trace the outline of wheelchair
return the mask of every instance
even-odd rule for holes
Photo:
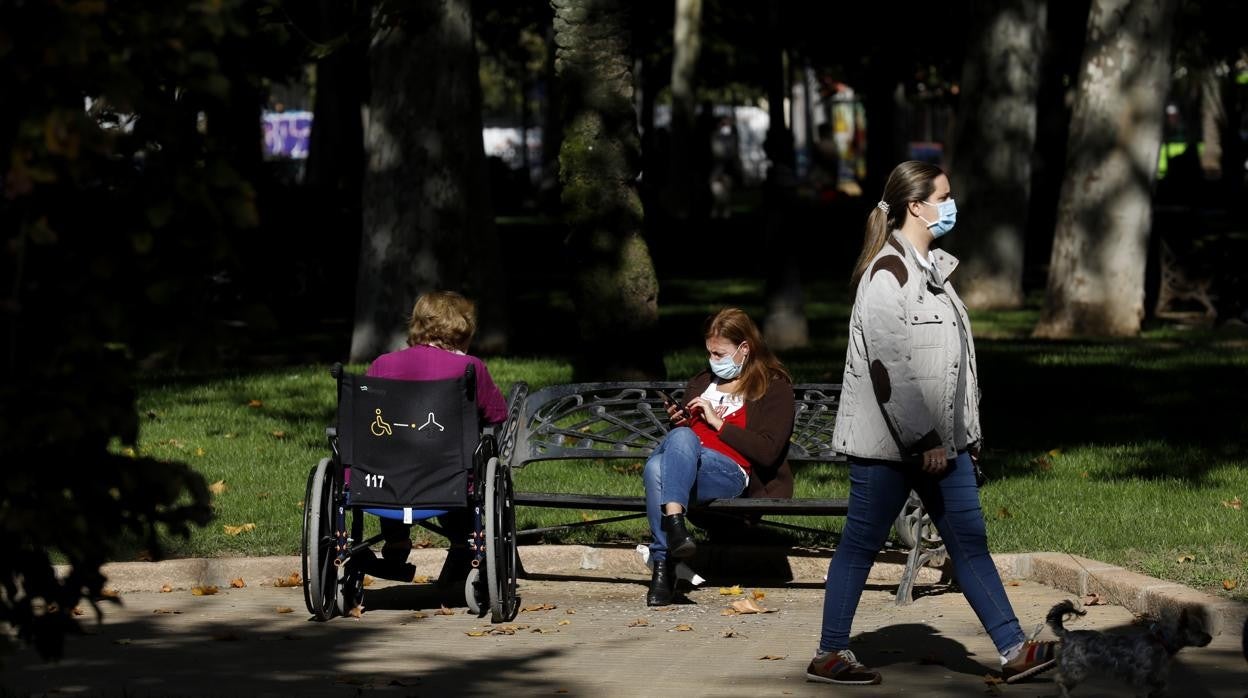
[[[473,561],[463,588],[467,606],[481,618],[488,612],[495,623],[514,619],[520,602],[516,592],[517,561],[514,496],[509,468],[498,459],[497,438],[492,427],[480,429],[473,366],[454,379],[435,381],[405,381],[347,374],[339,363],[331,371],[338,389],[337,425],[326,429],[331,453],[310,470],[306,486],[302,535],[303,590],[307,609],[318,622],[344,615],[363,601],[365,573],[350,560],[383,539],[379,534],[364,540],[365,514],[394,519],[448,536],[453,535],[429,521],[433,518],[466,507],[474,526],[468,544]]]

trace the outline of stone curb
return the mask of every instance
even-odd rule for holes
[[[1003,580],[1018,579],[1040,583],[1081,597],[1093,593],[1138,615],[1169,616],[1185,608],[1200,613],[1210,634],[1240,634],[1248,614],[1248,604],[1228,600],[1091,559],[1063,553],[1043,552],[993,555]],[[294,555],[257,558],[198,558],[145,562],[110,563],[103,567],[108,587],[121,593],[160,590],[165,584],[177,590],[202,585],[228,586],[232,579],[242,578],[249,586],[268,585],[301,569],[300,558]],[[833,551],[739,546],[706,546],[691,566],[709,579],[708,584],[733,584],[742,581],[740,559],[750,559],[759,579],[807,584],[822,584]],[[581,576],[644,579],[650,574],[634,546],[541,545],[520,547],[519,554],[524,574],[538,576]],[[904,569],[905,556],[897,552],[882,552],[869,574],[873,583],[897,583]],[[445,558],[445,549],[414,549],[410,558],[420,572],[436,576]],[[940,569],[921,569],[917,584],[931,584],[940,580]],[[720,569],[732,569],[724,575],[715,574]]]

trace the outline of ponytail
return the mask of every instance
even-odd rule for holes
[[[889,223],[890,214],[878,206],[873,208],[868,217],[865,229],[863,247],[859,257],[855,264],[851,278],[851,288],[856,288],[868,265],[885,245],[891,230]]]
[[[851,279],[851,286],[856,287],[871,261],[887,243],[891,232],[901,228],[904,221],[904,213],[909,202],[926,200],[934,189],[934,180],[945,173],[941,168],[921,161],[906,161],[896,166],[889,176],[880,201],[870,212],[865,229],[863,249],[854,267]]]

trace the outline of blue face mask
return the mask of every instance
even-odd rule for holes
[[[936,220],[930,221],[920,216],[932,233],[934,238],[939,238],[952,230],[956,222],[957,207],[954,199],[950,199],[936,204],[925,201],[920,203],[937,208],[938,216]]]
[[[742,369],[742,364],[737,364],[734,359],[744,342],[730,355],[725,356],[720,359],[710,359],[709,362],[712,372],[721,379],[725,381],[735,379],[740,373]]]

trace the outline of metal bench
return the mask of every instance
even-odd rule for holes
[[[525,383],[514,384],[509,397],[509,416],[500,433],[500,461],[517,470],[541,461],[619,459],[645,460],[664,437],[670,425],[659,389],[681,400],[685,384],[673,382],[616,382],[555,385],[530,393]],[[832,437],[840,394],[840,384],[812,383],[794,385],[795,424],[788,455],[789,462],[843,462],[846,458],[832,447]],[[690,517],[706,514],[755,520],[759,524],[829,536],[829,532],[759,518],[765,515],[846,516],[848,499],[784,499],[743,497],[690,506]],[[910,604],[917,572],[926,564],[944,565],[946,549],[916,495],[912,495],[895,522],[899,539],[908,550],[906,567],[895,599],[898,605]],[[517,532],[522,536],[645,517],[645,497],[541,492],[515,492],[515,505],[525,506],[631,512],[621,515]]]

